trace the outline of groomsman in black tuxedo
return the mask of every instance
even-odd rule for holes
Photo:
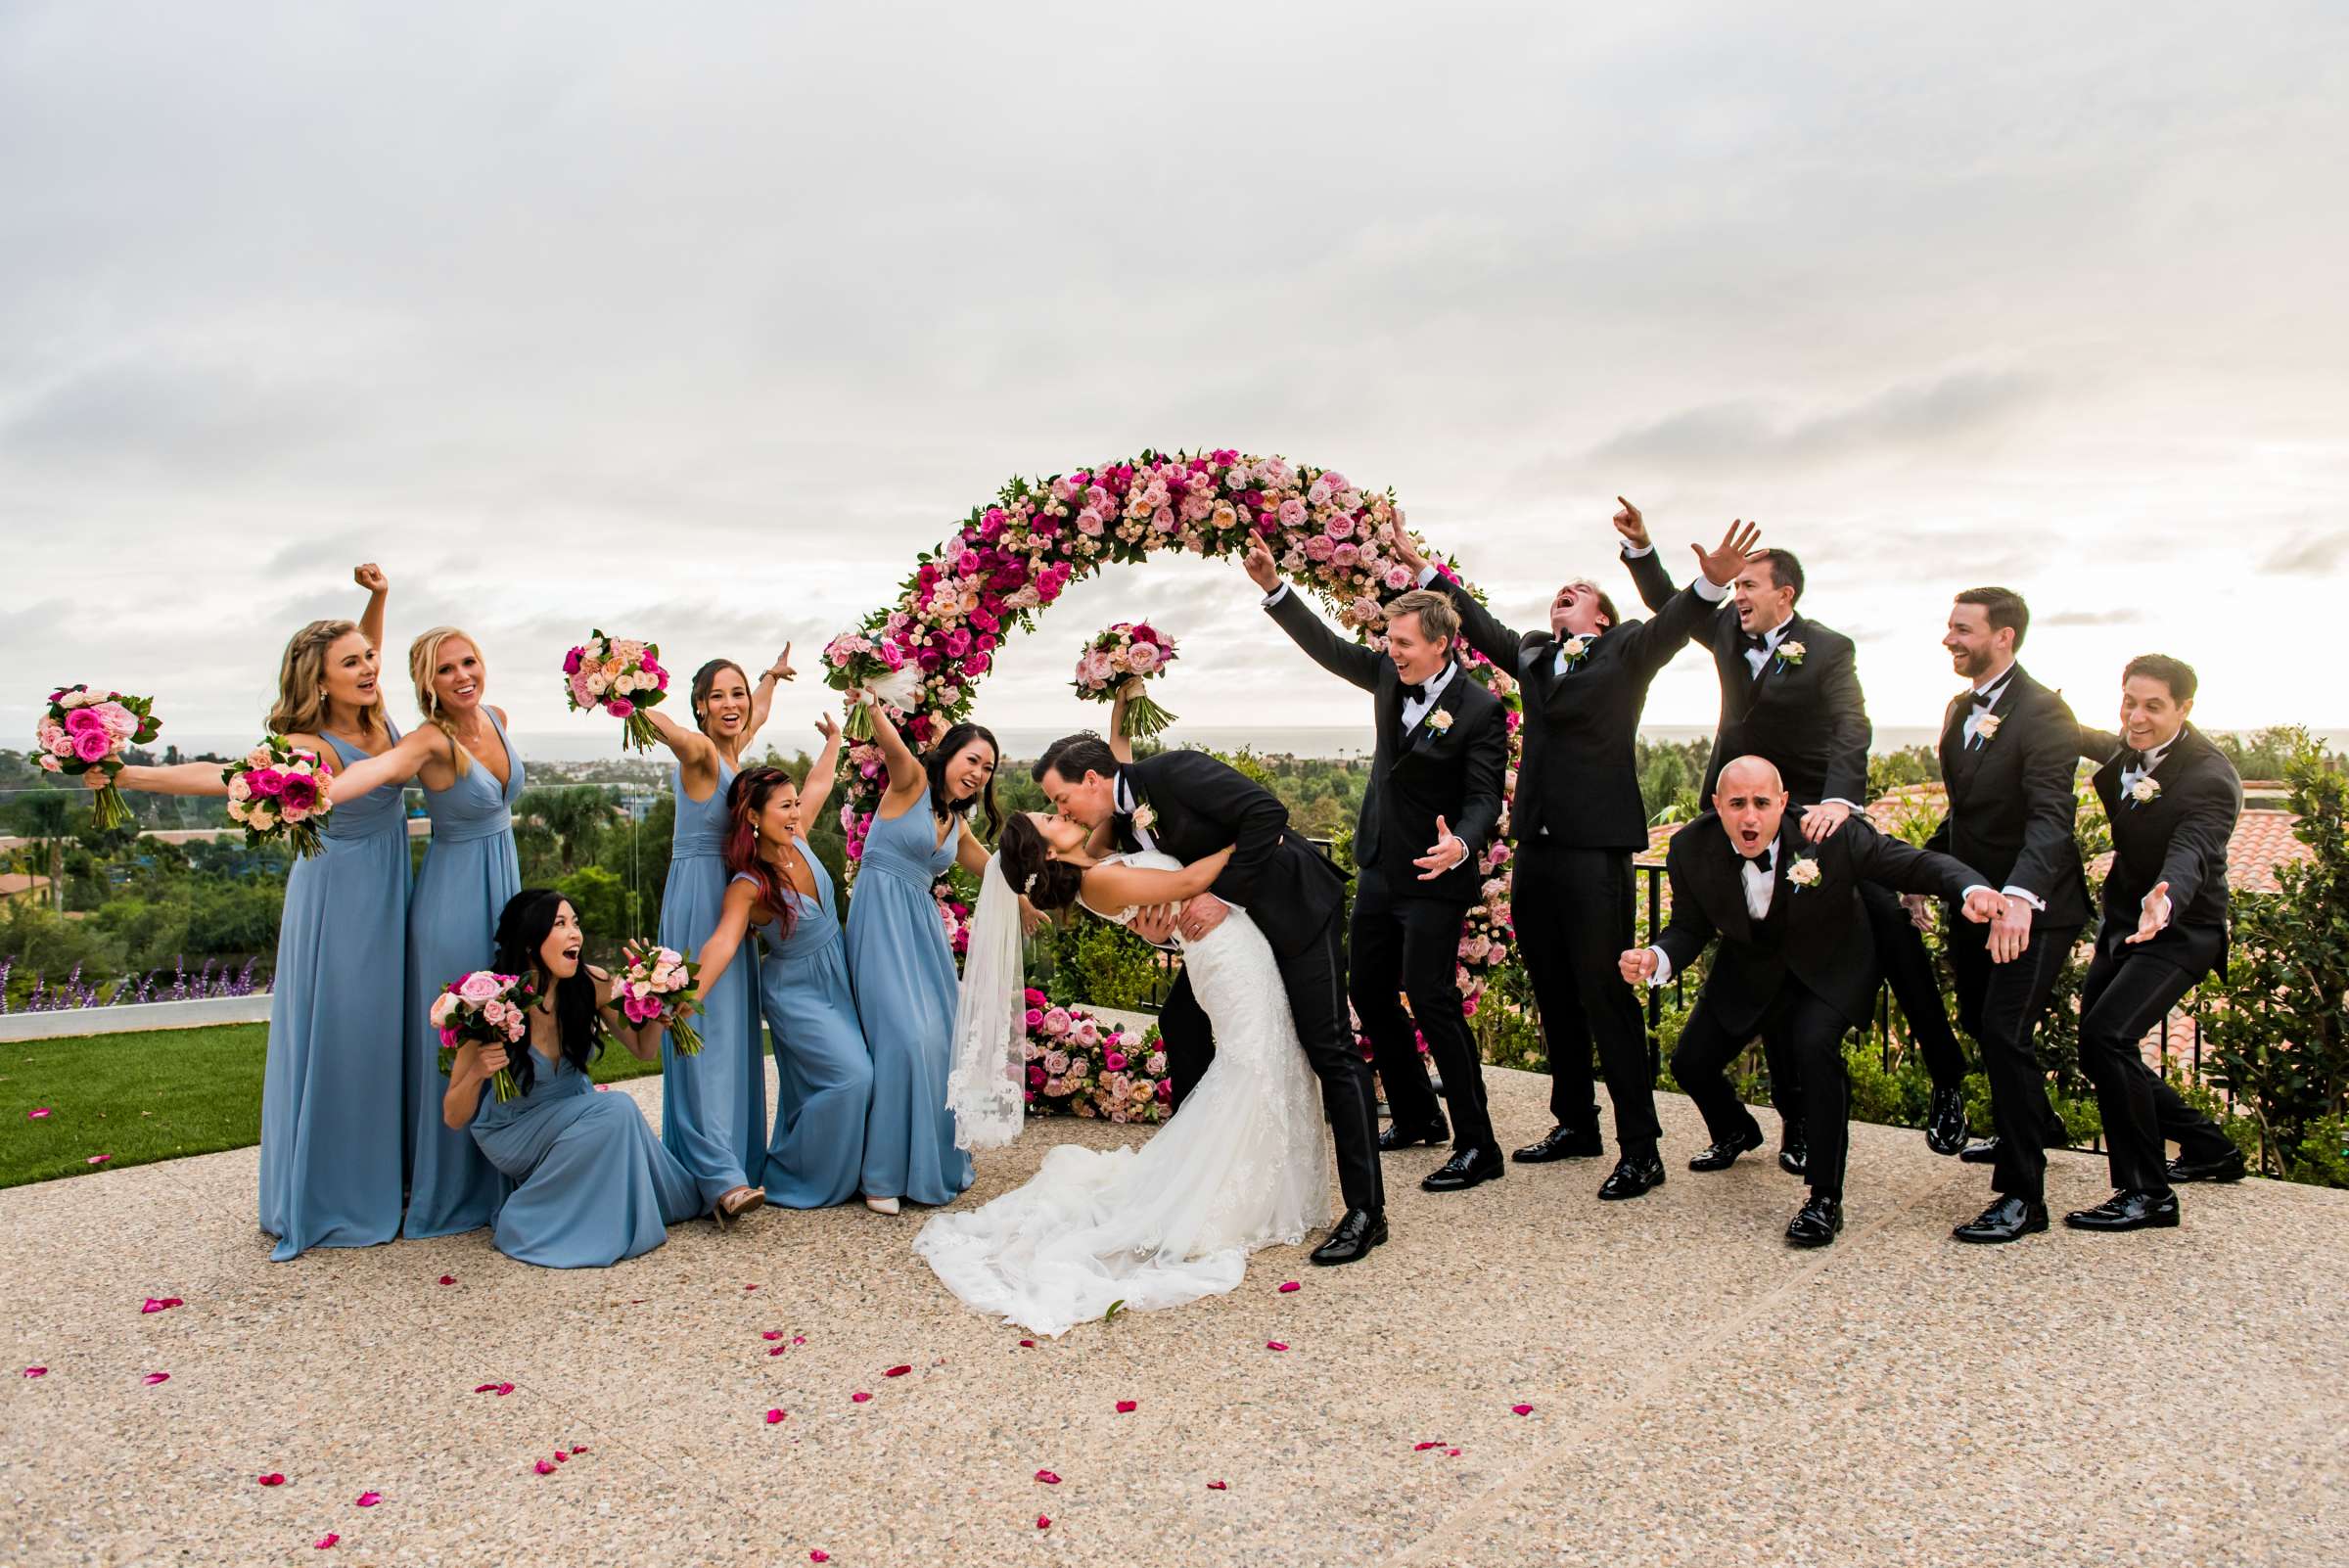
[[[2120,735],[2081,728],[2081,754],[2101,761],[2093,783],[2109,816],[2115,855],[2102,887],[2101,924],[2081,997],[2081,1066],[2096,1085],[2115,1194],[2101,1205],[2066,1215],[2066,1225],[2093,1231],[2177,1226],[2181,1214],[2172,1182],[2232,1181],[2245,1175],[2244,1156],[2213,1122],[2194,1110],[2143,1059],[2142,1042],[2185,993],[2225,960],[2229,932],[2228,847],[2243,804],[2239,778],[2226,756],[2188,723],[2198,684],[2194,670],[2179,659],[2149,654],[2125,667]],[[2179,1158],[2164,1165],[2164,1139],[2180,1143]]]
[[[2028,604],[2010,589],[1984,586],[1959,593],[1949,616],[1943,641],[1957,672],[1971,683],[1950,702],[1938,748],[1949,807],[1926,846],[1978,867],[1999,883],[2005,905],[1986,934],[1961,929],[1949,910],[1947,945],[1964,1029],[1977,1040],[1992,1092],[1994,1204],[1953,1233],[1961,1241],[1999,1244],[2046,1229],[2045,1148],[2066,1142],[2033,1043],[2035,1030],[2089,913],[2088,890],[2074,830],[2079,724],[2060,695],[2036,681],[2015,660],[2029,623]],[[1911,895],[1904,900],[1918,914],[1925,900]]]
[[[1705,786],[1709,796],[1727,760],[1741,755],[1761,756],[1775,764],[1800,810],[1804,835],[1815,844],[1829,838],[1865,803],[1870,730],[1850,638],[1797,612],[1805,578],[1793,552],[1775,548],[1759,551],[1734,585],[1732,604],[1691,636],[1715,657],[1723,703]],[[1870,882],[1863,888],[1885,978],[1919,1046],[1934,1086],[1927,1124],[1927,1142],[1936,1153],[1956,1155],[1964,1144],[1963,1054],[1947,1015],[1931,961],[1891,891]],[[1669,601],[1673,583],[1654,557],[1639,511],[1625,501],[1616,521],[1627,541],[1624,553],[1643,601],[1654,611]],[[1800,1119],[1786,1119],[1780,1164],[1798,1176],[1803,1170]],[[1783,1063],[1771,1062],[1774,1103],[1783,1117],[1794,1100],[1775,1091]]]
[[[1603,1152],[1591,1069],[1593,1036],[1613,1109],[1620,1160],[1597,1193],[1607,1201],[1637,1197],[1665,1181],[1644,1029],[1638,1005],[1618,975],[1619,954],[1633,943],[1635,894],[1631,856],[1647,844],[1647,812],[1639,792],[1635,742],[1648,687],[1695,628],[1723,602],[1758,533],[1750,525],[1733,525],[1714,552],[1696,551],[1701,574],[1652,620],[1622,622],[1612,599],[1585,577],[1564,583],[1550,601],[1548,630],[1521,634],[1503,624],[1461,584],[1426,562],[1404,530],[1390,530],[1390,553],[1425,585],[1442,587],[1457,608],[1468,645],[1520,679],[1524,713],[1523,751],[1509,825],[1517,844],[1510,899],[1519,950],[1534,991],[1550,1060],[1552,1130],[1512,1157],[1523,1164],[1595,1156]]]
[[[1761,1130],[1723,1072],[1756,1032],[1797,1070],[1810,1142],[1806,1173],[1812,1194],[1785,1231],[1790,1244],[1807,1248],[1830,1244],[1840,1229],[1848,1130],[1848,1082],[1841,1041],[1848,1030],[1865,1027],[1877,982],[1873,938],[1860,890],[1872,882],[1947,898],[1970,920],[1985,924],[2004,911],[2004,900],[1979,874],[1955,859],[1884,837],[1863,818],[1815,844],[1803,833],[1774,765],[1759,757],[1739,757],[1722,767],[1711,809],[1673,836],[1668,855],[1673,913],[1653,945],[1622,952],[1619,972],[1632,985],[1660,986],[1686,969],[1718,934],[1722,945],[1671,1060],[1675,1078],[1703,1113],[1714,1144],[1688,1163],[1692,1171],[1722,1171],[1764,1141]]]
[[[1459,619],[1447,595],[1415,588],[1387,605],[1386,652],[1339,636],[1282,581],[1270,550],[1259,541],[1244,562],[1275,623],[1322,669],[1376,696],[1376,749],[1356,833],[1356,899],[1349,935],[1349,995],[1369,1038],[1393,1121],[1377,1141],[1382,1153],[1452,1137],[1452,1157],[1420,1183],[1429,1191],[1464,1190],[1506,1174],[1487,1107],[1480,1055],[1467,1026],[1456,977],[1458,948],[1466,915],[1482,892],[1477,859],[1498,833],[1507,761],[1506,710],[1459,664]],[[1419,1059],[1414,1021],[1443,1079],[1452,1120],[1449,1129]]]

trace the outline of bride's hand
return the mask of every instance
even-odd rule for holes
[[[1176,911],[1174,905],[1163,904],[1144,908],[1131,917],[1128,926],[1133,932],[1154,945],[1164,945],[1171,942],[1174,933]]]
[[[1047,923],[1049,916],[1033,904],[1027,895],[1021,894],[1018,899],[1024,935],[1033,937]]]

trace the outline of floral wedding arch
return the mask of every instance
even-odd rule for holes
[[[1030,627],[1070,584],[1106,567],[1178,550],[1209,557],[1239,557],[1260,536],[1272,548],[1289,582],[1321,598],[1359,640],[1381,647],[1386,604],[1416,584],[1380,543],[1388,528],[1405,524],[1391,493],[1368,492],[1338,472],[1219,449],[1197,454],[1153,452],[1036,481],[1013,479],[991,504],[976,507],[937,551],[925,552],[890,606],[867,615],[858,629],[891,664],[920,673],[905,707],[889,710],[917,751],[932,745],[973,711],[976,690],[1012,629]],[[1459,948],[1462,990],[1471,1015],[1513,940],[1509,911],[1508,845],[1498,841],[1481,856],[1482,899],[1469,915]],[[886,777],[877,745],[852,745],[841,817],[852,881]],[[1520,717],[1511,677],[1466,649],[1469,672],[1504,700],[1510,733],[1509,791],[1515,789]]]

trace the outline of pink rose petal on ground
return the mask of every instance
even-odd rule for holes
[[[23,1369],[22,1375],[27,1378],[37,1378],[47,1375],[48,1369],[44,1366],[31,1366]]]
[[[93,1166],[98,1166],[111,1162],[112,1154],[98,1154],[88,1158],[84,1163]]]
[[[54,1113],[53,1108],[47,1107],[38,1107],[27,1111],[26,1120],[39,1120],[51,1118]]]
[[[169,1380],[170,1373],[158,1371],[147,1374],[143,1380],[146,1385],[151,1386],[157,1385]]]
[[[589,1452],[585,1446],[574,1446],[569,1449],[569,1453],[573,1455],[582,1454]]]
[[[1036,1474],[1035,1478],[1037,1482],[1048,1485],[1057,1485],[1061,1483],[1061,1477],[1049,1469],[1039,1469]]]
[[[1281,1283],[1277,1288],[1280,1293],[1293,1293],[1301,1290],[1301,1282],[1294,1280],[1289,1280]]]
[[[804,1336],[800,1336],[794,1335],[791,1342],[794,1345],[804,1345],[806,1341]]]
[[[1021,1348],[1036,1348],[1036,1342],[1032,1339],[1023,1339],[1018,1342]]]
[[[336,1545],[340,1540],[339,1534],[331,1532],[314,1543],[314,1549],[329,1549]]]
[[[856,1391],[852,1396],[852,1402],[858,1404],[868,1402],[872,1397],[870,1393],[865,1391]]]
[[[355,1501],[355,1505],[363,1508],[377,1506],[383,1499],[381,1494],[373,1491],[368,1491],[359,1495]]]
[[[179,1307],[185,1304],[181,1298],[146,1298],[141,1309],[142,1314],[151,1314]]]
[[[287,1478],[281,1473],[272,1472],[257,1476],[257,1484],[266,1487],[274,1487],[284,1485]]]
[[[557,1450],[553,1456],[555,1463],[559,1464],[566,1463],[569,1455],[563,1450]]]
[[[811,1549],[809,1553],[810,1562],[821,1563],[829,1561],[829,1553],[819,1549]]]
[[[444,1286],[452,1285],[458,1282],[456,1276],[445,1274],[438,1277],[438,1284]]]
[[[786,1412],[780,1408],[769,1408],[765,1413],[764,1419],[767,1425],[778,1424],[784,1420]]]
[[[1049,1516],[1038,1514],[1036,1521],[1036,1528],[1040,1531],[1049,1529],[1052,1522]]]
[[[1414,1452],[1423,1452],[1444,1446],[1440,1440],[1436,1441],[1423,1441],[1414,1445]]]
[[[884,1371],[884,1376],[890,1378],[901,1376],[909,1373],[911,1369],[910,1365],[899,1364]]]
[[[1451,1457],[1456,1457],[1460,1455],[1461,1451],[1456,1448],[1451,1448],[1446,1451],[1447,1456]]]
[[[1130,1400],[1117,1401],[1115,1407],[1118,1413],[1128,1413],[1134,1411],[1137,1407],[1137,1402]]]
[[[478,1394],[484,1393],[494,1393],[498,1385],[491,1383],[485,1383],[475,1387],[474,1392]]]
[[[760,1287],[756,1283],[746,1283],[743,1287],[745,1291],[753,1291]]]
[[[1512,1413],[1522,1416],[1531,1414],[1534,1407],[1531,1404],[1518,1404],[1511,1407]]]
[[[504,1397],[514,1392],[516,1386],[510,1382],[501,1382],[495,1386],[494,1392],[500,1397]]]
[[[777,1345],[766,1351],[770,1358],[784,1355],[789,1347]]]
[[[761,1339],[770,1342],[782,1340],[785,1336],[782,1331],[763,1331],[760,1335]]]
[[[541,1459],[535,1462],[534,1469],[537,1474],[543,1476],[553,1473],[555,1466],[551,1461]]]
[[[1286,1352],[1289,1348],[1288,1343],[1273,1340],[1267,1342],[1266,1347],[1268,1351],[1277,1352]]]

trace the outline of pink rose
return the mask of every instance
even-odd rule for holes
[[[608,712],[614,716],[623,718],[633,715],[636,710],[633,701],[623,697],[614,696],[607,699],[605,705]]]
[[[1078,514],[1077,527],[1083,535],[1097,537],[1104,535],[1106,526],[1100,514],[1089,508]]]
[[[94,708],[82,707],[68,711],[64,726],[68,733],[75,736],[92,732],[103,733],[106,727],[103,719]]]
[[[1313,561],[1319,563],[1327,563],[1332,560],[1336,547],[1335,541],[1322,534],[1314,534],[1305,541],[1305,553]]]
[[[1040,1008],[1032,1006],[1026,1011],[1025,1020],[1026,1027],[1033,1030],[1041,1026],[1045,1015]]]
[[[1122,1073],[1128,1065],[1128,1057],[1122,1052],[1111,1050],[1104,1055],[1104,1066],[1110,1073]]]
[[[1330,519],[1325,528],[1325,532],[1333,539],[1342,540],[1352,538],[1356,530],[1356,521],[1352,516],[1340,515]]]
[[[444,1047],[455,1048],[461,1043],[458,1034],[452,1027],[442,1027],[439,1032],[440,1042]]]
[[[1359,553],[1358,547],[1351,541],[1336,543],[1331,553],[1332,564],[1342,569],[1349,569],[1355,566]]]
[[[1401,590],[1410,587],[1413,579],[1411,574],[1404,567],[1397,565],[1389,568],[1384,576],[1385,585],[1390,589]]]
[[[1278,520],[1283,527],[1293,529],[1303,525],[1307,517],[1307,509],[1303,501],[1293,496],[1282,500],[1277,509]]]
[[[85,763],[96,763],[105,760],[113,750],[114,742],[101,726],[94,730],[85,730],[73,735],[73,746],[76,757]]]
[[[312,777],[299,773],[283,774],[280,795],[282,807],[290,814],[297,811],[306,812],[316,804],[318,797],[317,786]]]
[[[39,759],[39,765],[46,771],[54,773],[62,771],[63,764],[61,760],[53,755],[44,754]]]
[[[1043,1015],[1042,1026],[1046,1034],[1058,1036],[1066,1034],[1071,1026],[1071,1017],[1065,1009],[1055,1007]]]
[[[575,647],[569,651],[564,661],[563,669],[567,676],[576,674],[580,669],[583,658],[582,648]]]
[[[1128,651],[1128,661],[1132,670],[1138,674],[1146,674],[1157,669],[1160,659],[1160,651],[1153,643],[1137,640]]]
[[[486,1002],[498,996],[504,989],[502,982],[492,973],[485,971],[475,971],[464,976],[455,988],[457,996],[465,1002],[478,1004]]]

